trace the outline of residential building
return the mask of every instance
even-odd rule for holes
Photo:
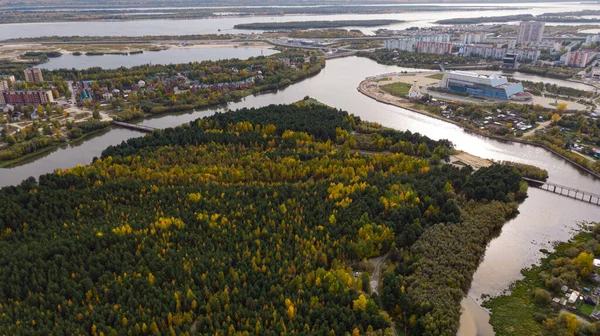
[[[592,70],[592,72],[591,76],[593,80],[600,81],[600,68],[596,67],[595,66]],[[600,261],[599,259],[599,263],[600,265]]]
[[[471,72],[459,71],[446,71],[442,80],[440,86],[449,90],[468,94],[473,96],[495,98],[493,99],[509,100],[513,96],[524,92],[522,83],[509,83],[506,77],[495,75],[488,76]]]
[[[10,80],[11,83],[14,83],[16,80],[14,76],[12,75],[0,75],[0,80]]]
[[[28,82],[42,82],[44,81],[42,73],[42,70],[39,68],[29,68],[24,71],[25,79]]]
[[[417,43],[421,42],[450,43],[450,34],[437,34],[435,35],[419,36],[396,39],[385,40],[384,47],[389,50],[394,50],[396,49],[402,51],[415,52],[417,48]]]
[[[549,50],[555,52],[559,52],[563,47],[561,43],[551,40],[542,40],[536,47],[543,50]]]
[[[4,90],[8,90],[11,84],[15,82],[15,77],[11,75],[0,75],[0,91]]]
[[[462,44],[472,44],[484,42],[486,39],[487,34],[485,33],[465,33],[460,35],[460,37]]]
[[[470,56],[494,59],[502,59],[506,56],[510,54],[516,55],[516,61],[523,62],[535,62],[539,57],[542,51],[535,49],[529,49],[525,48],[515,49],[511,49],[494,47],[489,45],[472,45],[470,46],[464,46],[462,49],[462,54],[465,56]]]
[[[518,66],[517,55],[518,54],[512,53],[506,53],[504,57],[503,58],[503,65],[506,67],[511,68],[515,68]]]
[[[51,103],[54,101],[52,91],[48,90],[28,90],[16,91],[6,90],[0,92],[3,97],[5,104],[20,105],[35,105]]]
[[[586,42],[585,40],[584,46],[589,46],[595,43],[599,43],[600,41],[600,34],[595,34],[597,35],[588,35],[586,38]]]
[[[23,114],[21,112],[17,111],[13,111],[11,115],[11,120],[14,121],[20,121],[22,117]]]
[[[448,54],[452,52],[453,43],[424,42],[418,42],[416,48],[417,52],[419,53],[440,54],[438,55],[444,54]]]
[[[15,109],[16,108],[12,105],[8,104],[2,107],[2,112],[7,113],[12,113]]]
[[[584,51],[576,51],[572,52],[567,52],[561,56],[560,61],[561,62],[568,66],[578,67],[583,68],[590,64],[596,56],[596,52]]]
[[[572,42],[568,44],[568,45],[563,48],[565,48],[567,52],[571,52],[574,47],[578,46],[580,42],[578,41],[572,41]]]
[[[0,105],[4,105],[7,104],[6,99],[4,93],[4,91],[0,91]]]
[[[517,44],[530,45],[537,45],[542,41],[544,32],[545,24],[544,22],[528,21],[522,21],[519,26],[517,36]]]

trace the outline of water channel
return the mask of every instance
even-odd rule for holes
[[[373,121],[400,130],[409,130],[423,134],[435,139],[446,138],[451,140],[457,148],[479,156],[496,160],[508,160],[532,164],[548,170],[550,174],[550,181],[590,191],[600,191],[600,181],[574,168],[561,159],[539,148],[518,144],[506,143],[468,134],[456,126],[399,108],[381,104],[359,93],[356,89],[359,82],[367,76],[406,69],[381,65],[363,58],[353,57],[328,61],[326,68],[316,76],[274,93],[248,97],[237,103],[230,103],[226,108],[258,107],[270,104],[286,104],[299,100],[308,95],[332,106],[346,110],[366,120]],[[469,297],[463,302],[464,313],[461,319],[460,335],[494,335],[487,321],[488,314],[477,306],[482,294],[499,294],[513,281],[520,278],[520,269],[538,261],[541,256],[540,248],[551,249],[553,241],[569,239],[580,220],[592,221],[600,219],[600,208],[536,189],[530,189],[529,196],[520,207],[520,215],[505,225],[500,235],[489,244],[482,262],[474,277]],[[33,161],[23,163],[19,166],[0,170],[0,186],[16,184],[28,177],[50,172],[57,168],[65,168],[88,163],[108,146],[143,134],[124,129],[113,128],[80,143],[67,146],[45,154]],[[218,108],[201,111],[162,116],[142,121],[144,125],[160,128],[176,126],[225,109]]]
[[[589,9],[600,9],[600,4],[595,3],[549,2],[551,3],[521,3],[499,4],[486,4],[487,6],[502,7],[507,9],[487,11],[460,8],[454,9],[449,5],[445,11],[408,11],[403,13],[387,14],[368,14],[302,15],[212,18],[185,20],[164,19],[160,20],[105,21],[75,22],[26,23],[0,25],[0,40],[27,37],[54,36],[133,36],[156,35],[170,35],[244,33],[248,34],[262,32],[232,29],[235,24],[258,22],[277,22],[327,20],[351,20],[394,19],[406,21],[402,23],[387,26],[363,28],[355,27],[344,27],[351,29],[359,29],[367,34],[373,34],[378,28],[403,29],[410,27],[425,27],[432,26],[436,20],[455,18],[469,18],[485,16],[489,17],[522,14],[531,14],[535,15],[550,12],[565,12]],[[557,23],[552,23],[548,25],[557,25]]]

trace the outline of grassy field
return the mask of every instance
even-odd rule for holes
[[[581,312],[587,316],[591,315],[595,308],[593,305],[585,304],[583,304],[579,309],[580,313]]]
[[[406,97],[412,85],[410,84],[399,82],[388,84],[381,86],[383,90],[395,96],[402,97]]]
[[[425,77],[427,78],[439,80],[442,80],[444,75],[444,74],[439,73],[441,74],[435,74],[427,76]]]

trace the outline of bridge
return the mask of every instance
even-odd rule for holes
[[[116,121],[112,120],[114,125],[130,129],[147,133],[152,133],[155,129],[155,128],[148,126],[128,123]]]
[[[593,204],[600,206],[600,195],[593,193],[557,184],[542,181],[524,177],[521,178],[529,183],[528,184],[534,187],[567,197],[571,198],[588,203]]]

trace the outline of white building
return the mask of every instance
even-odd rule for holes
[[[0,80],[10,80],[13,84],[16,80],[15,77],[12,75],[0,75]]]
[[[585,40],[584,46],[589,46],[595,43],[596,43],[600,42],[600,35],[598,34],[594,35],[588,35],[586,38],[586,42]]]
[[[522,21],[519,26],[517,36],[517,43],[527,45],[537,45],[542,41],[544,33],[545,24],[544,22],[528,21]]]
[[[396,49],[402,51],[415,52],[417,48],[417,44],[420,42],[448,43],[450,42],[450,34],[435,34],[437,35],[432,35],[394,39],[386,40],[384,43],[384,47],[389,50],[394,50]]]
[[[465,33],[460,36],[462,44],[471,44],[484,42],[486,40],[487,34],[485,33]]]
[[[137,83],[138,87],[142,88],[146,86],[146,82],[142,80],[141,80]]]
[[[579,297],[579,292],[575,291],[573,291],[570,295],[568,299],[568,303],[571,304],[572,304],[576,303]]]
[[[516,60],[520,62],[535,62],[539,57],[542,51],[535,49],[515,49],[501,48],[495,47],[488,45],[470,45],[462,47],[462,54],[465,56],[472,56],[486,58],[496,59],[500,59],[504,58],[508,54],[516,54]]]
[[[472,96],[485,97],[504,100],[508,100],[513,96],[518,94],[524,92],[522,83],[509,83],[506,77],[495,75],[488,76],[471,72],[459,71],[446,71],[442,80],[440,86],[449,90],[468,94]]]
[[[422,96],[418,85],[417,84],[417,80],[415,77],[413,86],[411,88],[408,93],[408,98],[411,99],[420,99]]]

